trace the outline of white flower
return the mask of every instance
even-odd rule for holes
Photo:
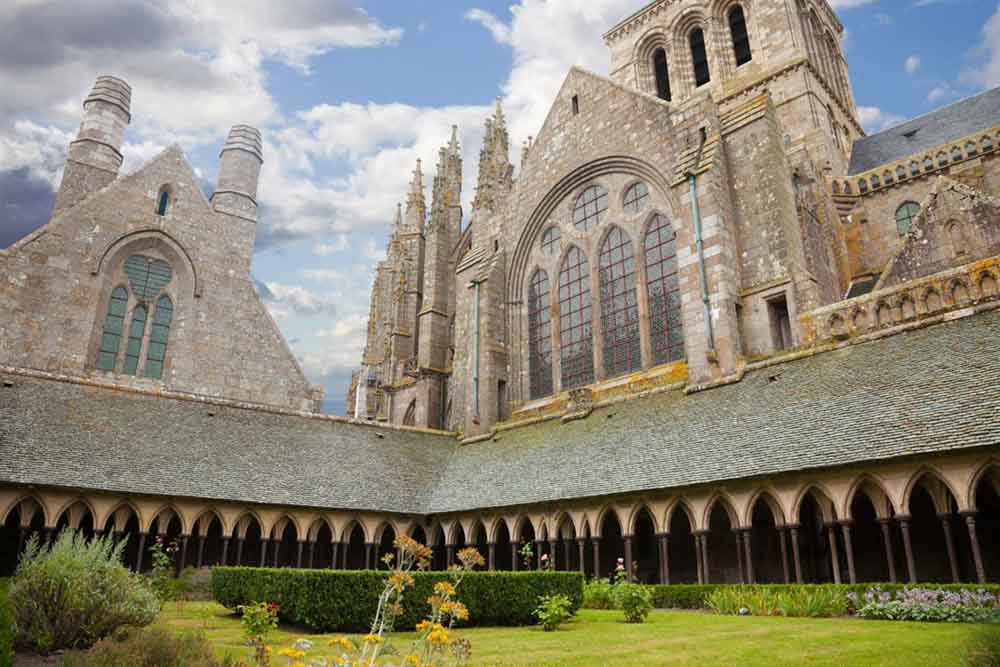
[[[312,649],[313,645],[312,641],[305,639],[299,639],[293,644],[293,648],[297,650],[307,652]]]

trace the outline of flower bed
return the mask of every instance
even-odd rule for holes
[[[876,584],[860,596],[854,593],[848,593],[859,617],[871,619],[934,622],[968,622],[975,623],[1000,622],[1000,594],[983,588],[954,590],[944,590],[940,588],[908,588],[889,592]]]
[[[367,629],[376,611],[387,573],[372,571],[355,571],[217,567],[212,569],[212,592],[217,601],[231,609],[254,602],[275,602],[278,606],[280,620],[322,631],[361,631]],[[507,626],[530,625],[538,620],[532,615],[540,596],[562,594],[570,598],[574,612],[583,600],[583,576],[574,572],[477,572],[466,574],[458,598],[468,609],[472,623],[485,626]],[[407,589],[403,604],[405,612],[395,623],[396,629],[413,629],[428,609],[426,601],[433,592],[434,584],[451,579],[447,572],[414,572],[414,585]]]

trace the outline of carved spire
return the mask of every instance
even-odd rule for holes
[[[422,230],[424,222],[426,210],[426,206],[423,188],[423,178],[421,161],[418,157],[415,169],[414,169],[407,201],[406,214],[406,226],[412,229]]]
[[[486,121],[484,143],[480,154],[479,173],[476,194],[473,204],[474,208],[485,208],[492,209],[499,197],[508,191],[512,184],[513,165],[509,163],[509,138],[500,98],[497,99],[494,115]]]

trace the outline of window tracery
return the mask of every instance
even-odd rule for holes
[[[533,399],[553,393],[552,344],[552,334],[550,300],[550,287],[547,273],[540,268],[533,275],[529,285],[528,295],[530,395]]]
[[[645,183],[640,181],[629,187],[625,195],[623,203],[624,211],[628,214],[634,214],[640,212],[647,206],[649,199],[649,191],[648,187]]]
[[[589,263],[585,255],[577,246],[572,246],[566,255],[559,278],[559,288],[562,388],[568,389],[591,383],[594,379],[592,313]]]
[[[907,234],[911,227],[914,220],[920,212],[920,206],[916,202],[908,201],[897,208],[895,215],[897,230],[900,236]]]
[[[601,323],[603,335],[604,373],[609,378],[639,370],[642,364],[639,324],[639,311],[635,288],[636,284],[636,272],[634,255],[631,240],[618,227],[614,227],[608,234],[601,248],[599,259],[599,280],[601,304]]]
[[[573,224],[579,231],[588,231],[600,224],[608,208],[608,190],[600,185],[591,185],[577,199],[574,207]]]

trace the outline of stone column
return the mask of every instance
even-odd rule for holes
[[[335,541],[331,541],[331,560],[330,569],[333,570],[337,569],[338,558],[339,554],[338,550],[339,542]]]
[[[373,561],[375,548],[376,545],[373,543],[365,543],[365,569],[377,569],[377,566],[373,565]]]
[[[349,541],[345,541],[341,543],[342,547],[342,565],[341,569],[346,570],[348,569],[349,545]]]
[[[593,537],[592,540],[594,579],[601,579],[600,560],[599,537]]]
[[[790,584],[790,573],[787,552],[786,527],[781,525],[778,529],[780,543],[784,584]]]
[[[563,538],[564,564],[564,571],[570,571],[571,567],[571,540],[567,538]]]
[[[536,570],[541,570],[542,566],[541,556],[543,555],[543,540],[536,540],[535,543],[536,567]]]
[[[516,572],[519,571],[519,563],[520,555],[517,542],[511,542],[512,571]]]
[[[196,563],[196,566],[199,570],[203,564],[203,556],[205,540],[205,537],[199,534],[198,539],[198,543]]]
[[[659,579],[660,584],[668,585],[670,583],[669,568],[669,533],[662,533],[657,535],[660,558]]]
[[[495,570],[495,553],[496,547],[495,543],[491,542],[488,545],[488,568],[491,572]]]
[[[230,538],[224,537],[222,541],[222,547],[220,559],[220,565],[223,566],[227,565],[228,550],[230,541]]]
[[[710,562],[708,552],[707,532],[702,532],[700,536],[702,547],[703,568],[704,574],[705,584],[710,584]]]
[[[283,539],[282,538],[272,539],[274,544],[274,548],[273,567],[278,569],[279,565],[280,549]]]
[[[549,543],[549,550],[550,568],[553,572],[557,570],[557,543],[555,539],[550,539],[548,545]]]
[[[316,541],[309,541],[308,544],[309,545],[308,552],[308,559],[307,561],[309,569],[313,569],[315,562],[315,553]]]
[[[742,545],[742,539],[741,530],[737,529],[732,529],[735,539],[735,553],[737,560],[739,581],[741,584],[745,583],[749,583],[745,576],[744,566],[742,552],[743,552]]]
[[[831,563],[834,580],[836,584],[842,584],[839,563],[839,556],[836,537],[835,527],[835,523],[831,522],[826,524],[827,531],[830,548],[830,553]]]
[[[242,557],[245,538],[239,537],[237,540],[237,549],[236,566],[243,566]]]
[[[454,545],[448,544],[446,547],[446,569],[451,567],[454,562],[455,554],[455,549]]]
[[[890,579],[894,584],[897,580],[897,575],[891,538],[890,525],[891,519],[878,519],[878,523],[880,524],[887,561]]]
[[[910,516],[906,515],[897,515],[897,520],[899,521],[903,539],[904,549],[908,571],[908,579],[910,583],[916,583],[917,579],[916,569],[909,528]]]
[[[792,545],[794,566],[796,577],[796,583],[800,584],[803,583],[803,579],[798,534],[799,524],[791,524],[789,526]]]
[[[139,532],[139,537],[137,554],[136,571],[140,574],[142,571],[142,564],[145,548],[145,544],[147,533]]]
[[[180,535],[180,557],[178,565],[178,572],[183,571],[186,564],[187,548],[189,535]]]
[[[747,578],[747,582],[751,584],[755,583],[755,575],[752,554],[752,546],[751,542],[752,536],[752,528],[748,528],[743,531],[743,541],[745,553]]]
[[[296,568],[301,570],[302,566],[302,561],[304,542],[303,540],[298,540],[297,543]]]
[[[586,576],[585,563],[585,538],[578,538],[577,540],[579,560],[579,570],[582,575]]]
[[[696,562],[697,578],[698,584],[705,584],[705,578],[703,570],[703,561],[701,553],[702,547],[699,533],[695,532],[692,534],[695,544],[695,552]]]
[[[267,538],[261,537],[261,550],[260,567],[265,567],[266,563],[268,547],[270,540]]]
[[[630,582],[634,580],[635,573],[633,571],[633,561],[632,536],[623,536],[624,548],[625,568],[627,579]]]
[[[979,542],[975,522],[976,511],[962,512],[965,519],[972,549],[977,578],[978,583],[982,584],[986,583],[986,576]]]
[[[960,580],[958,566],[953,537],[951,529],[951,518],[950,513],[942,513],[938,515],[943,529],[952,577],[954,583],[959,583]]]
[[[845,550],[848,566],[849,582],[856,585],[857,581],[851,532],[853,521],[848,519],[840,521],[843,533]]]

